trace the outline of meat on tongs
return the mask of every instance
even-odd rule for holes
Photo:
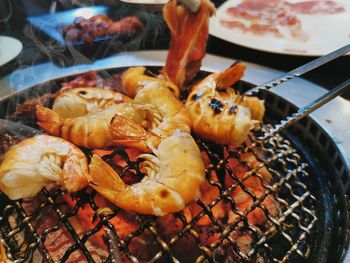
[[[171,38],[170,45],[165,67],[163,69],[163,75],[174,83],[181,89],[185,82],[192,79],[200,69],[202,60],[206,52],[206,45],[208,37],[209,21],[209,17],[215,13],[215,6],[208,0],[181,0],[180,6],[176,0],[171,0],[163,7],[163,15],[171,34]]]

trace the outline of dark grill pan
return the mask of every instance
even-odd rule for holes
[[[92,262],[96,261],[95,255],[90,246],[99,230],[108,229],[102,236],[109,251],[105,257],[105,262],[118,262],[121,258],[133,262],[265,262],[341,262],[348,248],[349,208],[347,198],[349,191],[349,172],[345,164],[344,158],[329,135],[311,117],[307,117],[263,143],[251,138],[253,142],[234,150],[209,143],[196,138],[198,145],[208,156],[211,164],[207,170],[207,181],[220,192],[209,204],[199,200],[200,213],[189,222],[183,212],[174,214],[172,218],[180,227],[170,234],[165,234],[157,216],[133,215],[137,228],[124,238],[120,237],[120,229],[113,224],[113,219],[125,212],[118,209],[103,209],[94,198],[97,193],[87,189],[73,195],[73,206],[69,206],[66,199],[61,199],[64,194],[61,190],[43,190],[35,200],[36,206],[28,213],[27,200],[11,201],[1,194],[0,223],[2,240],[10,260],[22,262],[43,260],[49,262],[56,261],[60,262],[71,261],[76,257],[83,261]],[[20,92],[1,101],[0,105],[2,117],[36,127],[30,118],[12,117],[17,105],[28,99],[57,91],[61,82],[68,79],[58,79]],[[269,91],[262,91],[259,96],[265,100],[266,110],[265,123],[277,123],[296,111],[296,106]],[[257,196],[245,187],[244,181],[253,177],[260,181],[258,169],[241,160],[240,153],[252,153],[264,165],[268,167],[273,179],[271,185],[264,185],[264,195]],[[45,243],[51,235],[65,230],[71,238],[71,243],[62,253],[59,258],[52,258]],[[87,205],[95,214],[94,219],[97,224],[93,228],[83,231],[77,230],[74,220],[80,213],[85,211]],[[229,193],[239,187],[255,201],[253,205],[242,213],[237,210],[235,202]],[[236,218],[230,223],[228,219],[216,220],[213,210],[219,203],[225,203]],[[268,223],[265,227],[248,223],[247,216],[255,209],[261,209]],[[123,169],[122,176],[131,170],[138,172],[139,163],[129,160],[125,151],[120,150],[112,153],[127,161],[127,169]],[[264,201],[269,195],[273,195],[281,210],[277,216],[272,216]],[[147,253],[133,249],[133,244],[141,237],[147,235]],[[238,178],[236,173],[228,163],[236,162],[248,170],[242,178]],[[252,246],[244,248],[238,244],[241,236],[250,237]],[[240,81],[236,88],[243,91],[253,87],[250,83]],[[204,230],[199,225],[199,221],[206,216],[211,223]],[[189,248],[177,246],[184,240],[189,240]],[[124,69],[112,69],[107,73],[116,74]],[[225,185],[225,181],[230,176],[233,185]],[[214,170],[218,176],[218,180],[214,180],[212,176]],[[51,224],[47,223],[53,214],[55,218]],[[219,236],[210,242],[211,234]],[[201,72],[199,77],[203,77],[207,72]],[[150,71],[160,69],[150,67]]]

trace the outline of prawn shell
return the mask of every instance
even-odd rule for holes
[[[38,105],[36,109],[37,122],[39,126],[52,135],[59,136],[77,145],[90,149],[98,149],[109,146],[120,146],[135,147],[143,151],[151,151],[148,147],[148,143],[158,145],[159,138],[147,133],[143,126],[146,122],[147,116],[146,112],[137,104],[130,102],[123,102],[125,103],[115,104],[106,109],[93,111],[83,116],[72,118],[61,118],[57,113],[50,109]]]
[[[227,88],[228,85],[232,85],[241,78],[246,67],[242,63],[238,63],[219,73],[213,73],[195,85],[192,90],[186,101],[186,106],[190,114],[193,125],[193,129],[196,134],[202,138],[220,144],[239,146],[245,141],[250,131],[262,120],[265,111],[264,102],[255,97],[242,96],[232,88]]]
[[[112,142],[112,137],[110,131],[110,124],[114,115],[119,111],[118,107],[111,107],[104,110],[99,111],[90,113],[87,115],[75,118],[69,118],[64,120],[64,123],[61,129],[61,134],[62,138],[66,139],[71,142],[77,145],[82,146],[86,148],[93,149],[98,149],[103,147]]]
[[[165,175],[156,180],[159,182],[176,191],[176,192],[180,194],[184,201],[185,205],[187,205],[200,197],[200,186],[205,182],[205,169],[198,146],[189,134],[177,131],[176,136],[172,136],[165,140],[159,145],[158,152],[160,163],[160,167],[159,174]]]
[[[182,102],[168,89],[162,86],[153,83],[144,87],[139,91],[134,99],[135,102],[142,104],[151,104],[158,109],[161,114],[163,118],[156,129],[153,130],[153,132],[163,138],[165,138],[172,135],[175,130],[179,129],[188,133],[191,131],[192,123],[188,110]]]
[[[56,98],[53,104],[52,110],[56,112],[60,117],[65,118],[71,118],[76,117],[83,116],[93,111],[104,109],[109,107],[126,101],[130,101],[131,99],[125,95],[114,91],[101,88],[89,87],[82,87],[68,90],[59,94]]]
[[[144,214],[152,214],[160,216],[181,211],[187,205],[198,199],[200,194],[200,186],[205,182],[205,168],[198,147],[190,134],[177,130],[173,135],[163,140],[156,151],[159,159],[156,163],[159,163],[159,170],[153,170],[152,165],[146,171],[147,175],[139,183],[131,185],[126,185],[117,173],[106,163],[99,157],[94,155],[89,166],[92,179],[91,186],[102,195],[115,205],[126,210]],[[141,156],[143,158],[158,158],[149,154]],[[146,164],[150,162],[146,160]]]
[[[89,181],[87,158],[79,148],[63,139],[47,135],[39,135],[34,137],[26,139],[11,147],[5,154],[3,160],[0,165],[0,189],[11,199],[16,199],[32,197],[36,195],[41,189],[49,184],[53,183],[62,187],[70,192],[78,191],[87,185]]]

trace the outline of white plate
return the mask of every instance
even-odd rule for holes
[[[218,8],[216,16],[210,19],[210,34],[227,41],[243,46],[259,50],[276,53],[309,56],[321,56],[350,43],[350,0],[332,0],[338,5],[344,8],[343,12],[331,14],[294,14],[301,23],[301,27],[306,36],[305,39],[298,39],[292,36],[286,28],[279,27],[282,37],[277,37],[271,34],[263,35],[257,35],[250,32],[245,32],[239,29],[232,29],[224,26],[219,22],[222,20],[234,20],[227,12],[228,8],[239,5],[244,0],[229,0]],[[309,1],[311,0],[284,0],[292,4]],[[249,26],[248,20],[239,20]],[[316,0],[321,2],[327,0]]]
[[[13,59],[18,56],[18,55],[21,51],[23,47],[22,43],[18,40],[14,38],[6,36],[0,36],[0,66],[2,66],[9,62]]]

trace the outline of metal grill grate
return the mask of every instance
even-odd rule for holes
[[[310,193],[310,173],[308,166],[286,138],[278,135],[265,142],[254,142],[252,136],[251,143],[243,145],[239,148],[221,147],[196,139],[198,144],[209,160],[207,167],[206,174],[209,189],[215,189],[210,199],[204,197],[197,201],[196,208],[191,210],[191,216],[185,211],[163,218],[128,213],[128,218],[131,218],[134,229],[126,234],[116,223],[114,219],[125,215],[126,212],[116,208],[112,210],[100,206],[96,200],[96,193],[89,188],[72,196],[74,201],[68,203],[64,191],[44,191],[30,203],[36,203],[35,207],[28,208],[28,201],[18,202],[11,202],[4,208],[0,223],[2,227],[2,237],[10,258],[16,262],[22,262],[37,257],[39,251],[44,260],[63,262],[77,257],[89,262],[98,261],[90,245],[97,246],[96,242],[104,228],[108,228],[117,242],[122,259],[131,262],[140,262],[144,261],[157,262],[182,261],[213,262],[284,262],[308,257],[311,252],[310,237],[317,219],[315,209],[318,200]],[[47,243],[55,234],[66,233],[69,238],[69,245],[59,257],[51,255]],[[107,157],[117,156],[128,164],[121,171],[122,176],[129,174],[139,174],[139,161],[131,161],[126,152],[120,150]],[[77,229],[76,218],[85,226],[81,214],[91,210],[88,226],[84,229]],[[246,200],[247,207],[243,209],[233,193],[238,191]],[[267,183],[262,172],[263,167],[267,167],[272,177],[271,183]],[[110,261],[117,255],[115,250],[111,249],[112,253],[104,253],[104,261]],[[253,155],[258,161],[255,165],[243,159],[243,155]],[[261,189],[252,191],[251,182],[257,183]]]
[[[323,217],[326,209],[325,201],[313,186],[319,173],[303,150],[310,150],[313,159],[321,160],[326,159],[330,169],[334,169],[334,174],[325,176],[325,180],[331,179],[331,184],[335,183],[328,197],[334,201],[333,217],[338,217],[337,225],[329,230],[337,233],[336,251],[346,248],[346,228],[348,223],[344,209],[343,192],[337,189],[348,189],[350,178],[343,159],[328,134],[308,117],[290,127],[292,136],[277,135],[264,143],[255,141],[250,137],[250,142],[237,149],[215,145],[196,138],[197,143],[207,158],[206,182],[210,189],[215,189],[214,194],[197,201],[190,216],[188,209],[164,218],[129,213],[117,208],[107,209],[94,190],[86,189],[71,196],[59,190],[44,190],[35,199],[13,202],[0,193],[0,224],[1,238],[6,248],[9,258],[15,262],[38,262],[42,260],[49,262],[79,261],[100,262],[101,255],[104,262],[118,262],[120,257],[125,262],[284,262],[303,262],[316,256],[319,252],[317,232],[326,228]],[[267,123],[280,120],[295,111],[294,106],[270,92],[260,92],[267,109]],[[53,81],[23,92],[10,100],[2,102],[1,106],[8,110],[7,114],[11,116],[17,104],[26,99],[55,91],[60,87],[59,81]],[[126,151],[118,150],[105,158],[117,157],[125,162],[126,166],[118,170],[125,179],[131,175],[142,178],[138,161],[131,160]],[[231,193],[240,190],[248,200],[248,206],[243,211]],[[52,250],[52,244],[47,244],[53,240],[58,243],[58,236],[65,236],[64,245],[59,254]],[[252,154],[258,161],[257,166],[247,162],[241,157],[245,154]],[[257,192],[249,189],[249,179],[258,183],[263,191]],[[271,182],[265,182],[261,167],[267,167],[272,177]],[[250,84],[241,81],[235,86],[241,91],[249,88]],[[256,212],[264,223],[252,223],[250,219]],[[18,120],[31,125],[33,120],[18,116]],[[272,197],[277,212],[267,205]],[[219,207],[224,207],[224,215],[218,214]],[[336,179],[341,176],[341,184]],[[97,253],[95,247],[101,248]],[[302,148],[298,143],[305,144]]]

